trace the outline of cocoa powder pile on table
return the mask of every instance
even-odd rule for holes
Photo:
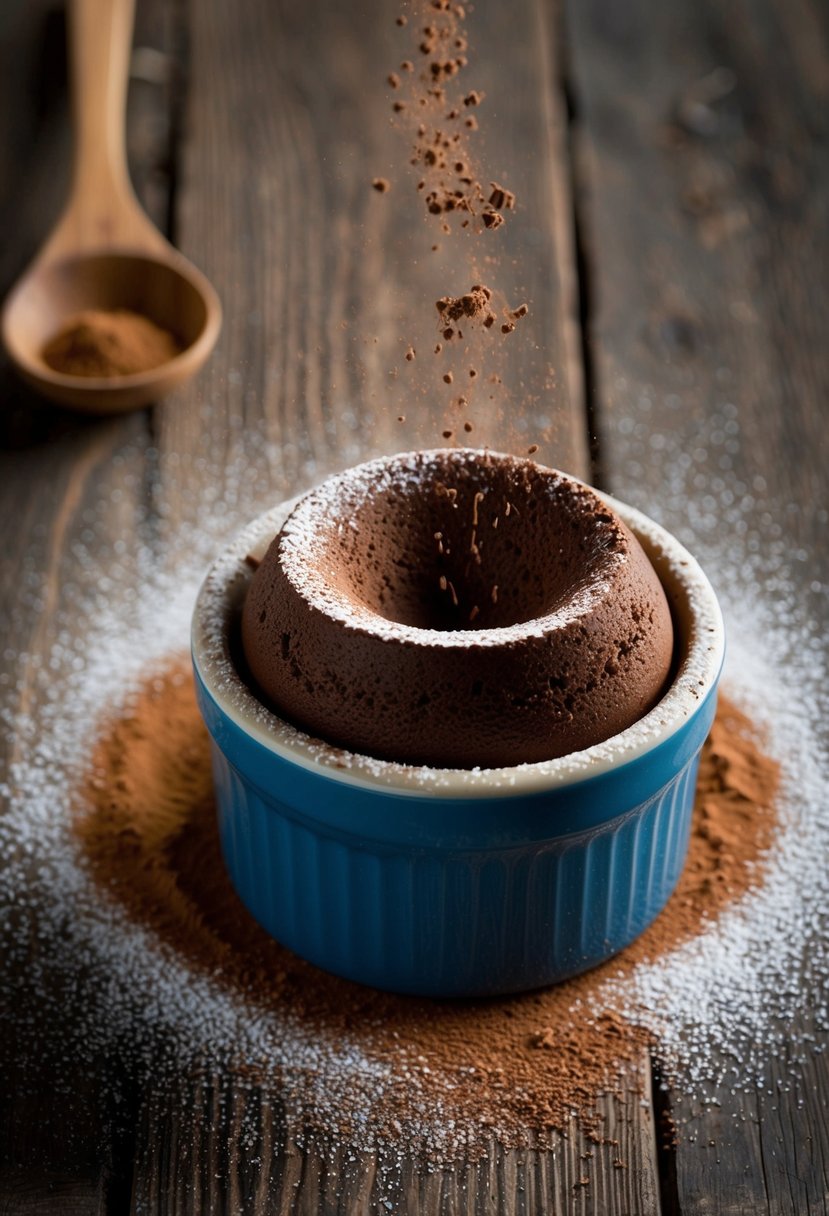
[[[195,703],[188,661],[182,658],[145,686],[126,713],[105,723],[95,748],[74,827],[97,883],[193,971],[212,976],[240,999],[250,998],[272,1015],[299,1019],[312,1035],[345,1040],[389,1068],[389,1083],[372,1114],[383,1134],[393,1139],[410,1115],[413,1076],[417,1078],[419,1101],[430,1094],[443,1116],[469,1125],[468,1147],[495,1131],[504,1144],[519,1144],[548,1128],[563,1129],[575,1111],[586,1128],[598,1135],[594,1101],[600,1093],[622,1090],[628,1070],[653,1043],[652,1032],[611,1008],[590,1013],[605,976],[629,973],[646,960],[657,959],[692,937],[762,878],[762,859],[773,838],[778,768],[760,749],[750,721],[724,699],[702,757],[688,863],[673,898],[652,927],[628,949],[602,967],[556,987],[516,997],[474,1002],[446,1002],[400,997],[364,988],[321,972],[272,940],[249,916],[233,891],[220,857],[211,782],[208,739]],[[351,1132],[346,1102],[337,1131],[345,1137]]]

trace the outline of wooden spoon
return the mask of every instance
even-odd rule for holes
[[[210,282],[162,236],[142,210],[130,185],[125,148],[125,109],[135,0],[73,0],[71,7],[70,51],[75,139],[72,188],[66,209],[37,257],[9,295],[0,320],[4,345],[22,377],[44,396],[84,411],[104,414],[132,409],[158,399],[198,371],[214,347],[221,325],[221,304]],[[174,334],[183,348],[178,355],[153,370],[116,377],[83,377],[57,373],[44,362],[41,351],[69,316],[85,309],[127,309],[140,313]]]

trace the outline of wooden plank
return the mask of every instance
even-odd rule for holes
[[[582,212],[586,211],[593,304],[590,335],[595,363],[602,434],[616,492],[653,502],[667,522],[689,531],[686,503],[660,492],[667,476],[681,477],[680,452],[703,448],[683,487],[693,501],[693,477],[709,455],[737,485],[761,473],[769,499],[820,504],[825,488],[826,431],[820,407],[828,384],[825,333],[827,294],[821,267],[827,228],[827,163],[825,155],[826,41],[809,33],[820,29],[818,5],[765,2],[757,7],[682,4],[657,13],[643,0],[625,6],[623,14],[602,0],[591,0],[569,12],[579,116]],[[824,519],[812,511],[787,521],[802,541],[817,540]],[[719,423],[738,421],[740,443],[715,434]],[[698,115],[694,97],[719,93]],[[694,134],[694,123],[711,126],[710,134]]]
[[[4,296],[37,252],[59,214],[70,185],[70,143],[64,10],[49,0],[34,0],[27,4],[5,6],[0,14],[0,57],[4,65],[0,97],[0,224],[15,237],[0,244],[0,297]],[[137,193],[154,220],[164,228],[167,221],[169,186],[169,112],[174,103],[170,22],[160,1],[137,6],[135,44],[143,53],[135,61],[143,76],[133,81],[129,96],[128,143],[130,166]],[[29,392],[15,376],[4,359],[0,363],[0,439],[3,449],[16,449],[92,431],[94,424],[49,406]],[[146,79],[153,66],[157,80]]]
[[[4,295],[25,268],[58,215],[69,172],[69,156],[65,52],[65,27],[62,14],[46,0],[24,5],[4,6],[0,19],[0,52],[4,66],[0,87],[0,218],[4,232],[15,234],[13,240],[4,240],[0,247],[0,288]],[[24,446],[38,432],[59,435],[64,430],[64,420],[41,412],[3,359],[0,363],[0,395],[4,404],[0,416],[0,437],[4,448]]]
[[[79,536],[79,516],[96,498],[90,487],[120,441],[119,429],[105,426],[93,432],[87,425],[39,405],[2,364],[0,371],[2,457],[0,461],[0,517],[15,524],[4,528],[4,559],[7,564],[0,605],[3,638],[4,709],[18,724],[37,711],[45,689],[38,671],[56,637],[56,614],[62,586],[78,573],[68,547]],[[13,940],[18,958],[24,942],[31,962],[38,956],[37,924],[21,909],[5,910],[4,959],[0,1008],[0,1212],[100,1213],[105,1205],[109,1152],[90,1085],[49,1068],[55,1038],[26,983],[25,969],[9,976],[6,949]],[[1,30],[4,70],[0,83],[0,121],[8,124],[8,138],[1,139],[3,193],[0,208],[5,232],[15,233],[0,250],[0,291],[5,292],[30,259],[58,212],[69,166],[63,15],[46,3],[4,8]],[[4,730],[0,750],[4,773],[26,742]]]
[[[331,1],[313,11],[255,0],[243,7],[213,0],[190,9],[188,104],[176,207],[181,248],[212,278],[223,298],[226,320],[222,339],[206,373],[156,420],[160,560],[174,563],[204,512],[225,512],[228,528],[331,470],[379,452],[436,441],[439,418],[431,402],[404,410],[412,424],[401,433],[389,389],[388,369],[399,361],[401,339],[422,313],[432,327],[433,300],[469,271],[460,253],[448,253],[436,271],[420,251],[413,262],[412,225],[422,225],[415,194],[407,204],[400,136],[389,125],[382,80],[403,54],[392,14],[379,0],[345,8]],[[184,1076],[172,1093],[161,1087],[147,1092],[139,1129],[133,1204],[135,1212],[358,1212],[371,1210],[469,1212],[557,1210],[658,1213],[659,1204],[650,1106],[635,1100],[613,1115],[630,1168],[614,1166],[620,1147],[586,1145],[575,1127],[548,1152],[506,1153],[494,1145],[487,1160],[430,1175],[416,1160],[287,1143],[276,1094],[251,1091],[229,1072],[205,1083]],[[498,100],[487,134],[487,160],[523,199],[528,221],[506,230],[503,260],[517,293],[532,298],[527,341],[509,356],[506,375],[540,402],[523,417],[549,439],[542,456],[585,475],[588,470],[563,104],[556,78],[556,51],[545,5],[528,0],[512,6],[480,5],[475,16],[475,82]],[[484,405],[476,414],[475,441],[510,447],[525,441],[516,420]],[[368,188],[377,174],[393,178],[394,207]],[[581,1151],[594,1151],[591,1186],[582,1187]],[[560,370],[552,395],[545,387],[549,364]]]
[[[0,763],[4,776],[32,743],[28,730],[60,687],[69,698],[74,680],[71,645],[54,646],[74,630],[83,637],[86,613],[98,597],[117,541],[129,540],[117,558],[127,576],[120,589],[138,580],[138,547],[133,541],[147,501],[147,414],[116,420],[88,420],[54,409],[30,394],[0,363],[0,518],[4,519],[3,552],[5,575],[0,593],[2,715],[19,729],[1,732]],[[38,861],[32,858],[30,893],[15,908],[4,907],[0,959],[0,1212],[81,1215],[124,1209],[123,1160],[131,1124],[128,1080],[115,1074],[118,1062],[76,1055],[69,1042],[80,1042],[78,996],[90,979],[60,964],[62,949],[44,933],[37,911],[43,884]],[[4,71],[0,79],[0,179],[3,183],[0,210],[5,232],[14,234],[0,248],[0,295],[4,294],[35,253],[58,214],[68,188],[69,144],[64,15],[61,6],[38,2],[3,7],[0,34]],[[165,158],[164,93],[144,81],[131,91],[128,127],[130,160],[139,194],[162,223],[167,215],[161,179]],[[158,5],[139,5],[136,41],[161,49]],[[44,975],[51,976],[49,993],[43,991]],[[57,666],[49,662],[53,652],[62,657]],[[16,861],[4,854],[0,867]]]
[[[111,1163],[106,1145],[100,1144],[101,1111],[95,1087],[73,1078],[72,1092],[59,1092],[64,1063],[47,1058],[34,1065],[29,1057],[22,1064],[11,1062],[6,1041],[0,1066],[2,1090],[0,1105],[0,1212],[5,1216],[53,1212],[58,1216],[103,1216],[106,1210],[106,1195]]]
[[[657,6],[637,0],[622,7],[600,0],[568,6],[579,175],[577,198],[586,244],[594,399],[610,489],[655,514],[721,571],[726,552],[739,570],[741,549],[734,508],[748,494],[770,515],[764,543],[772,554],[801,552],[807,560],[791,563],[790,576],[816,621],[826,621],[827,552],[825,542],[829,434],[824,423],[829,378],[827,256],[829,180],[825,122],[829,80],[825,10],[810,0],[723,4],[693,1]],[[681,1127],[676,1159],[666,1163],[673,1205],[689,1213],[824,1212],[829,1191],[826,1063],[820,1055],[799,1066],[801,1082],[793,1082],[789,1060],[769,1058],[767,1084],[747,1096],[719,1088],[710,1107],[674,1091],[667,1098]],[[783,1038],[813,1032],[805,1009],[783,1031]],[[815,1030],[817,1044],[826,1046],[825,1028]]]
[[[493,1140],[485,1157],[437,1169],[413,1158],[397,1145],[368,1153],[357,1145],[324,1146],[311,1136],[300,1146],[286,1138],[277,1094],[271,1100],[257,1088],[249,1089],[226,1072],[148,1094],[139,1131],[133,1206],[136,1216],[163,1211],[171,1216],[195,1213],[292,1213],[319,1216],[351,1216],[355,1213],[388,1211],[407,1216],[428,1212],[530,1216],[538,1212],[629,1213],[645,1216],[660,1212],[648,1095],[638,1105],[643,1118],[635,1118],[636,1104],[603,1097],[599,1106],[609,1140],[601,1145],[585,1137],[574,1119],[550,1149],[506,1150]]]
[[[5,232],[14,234],[14,239],[4,241],[0,250],[0,284],[11,284],[33,254],[42,235],[57,216],[68,173],[67,109],[64,20],[62,11],[49,0],[33,0],[25,5],[5,5],[0,15],[0,54],[4,67],[0,88],[4,100],[0,115],[0,214]]]

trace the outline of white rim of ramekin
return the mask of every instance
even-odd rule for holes
[[[628,728],[600,744],[551,760],[500,768],[447,769],[403,764],[346,751],[306,734],[265,707],[238,675],[230,654],[228,616],[232,606],[232,589],[253,575],[246,556],[262,556],[291,511],[304,495],[277,505],[245,527],[210,567],[197,598],[192,627],[192,661],[211,697],[230,720],[262,746],[280,758],[344,784],[405,795],[430,795],[448,798],[515,796],[573,784],[609,772],[646,754],[675,734],[697,711],[715,686],[723,664],[725,640],[722,614],[712,586],[696,560],[672,534],[644,514],[608,495],[595,491],[618,514],[637,537],[656,568],[673,609],[678,608],[675,587],[683,593],[689,608],[690,634],[685,655],[666,693],[653,709]]]

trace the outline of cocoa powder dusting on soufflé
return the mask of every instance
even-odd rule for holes
[[[263,1016],[302,1024],[309,1037],[346,1043],[387,1068],[387,1084],[372,1113],[377,1133],[393,1141],[410,1116],[423,1120],[422,1104],[459,1126],[466,1152],[483,1151],[491,1133],[505,1144],[519,1145],[546,1128],[566,1129],[574,1111],[586,1128],[602,1132],[595,1108],[596,1095],[626,1086],[626,1070],[654,1041],[631,1010],[621,1012],[602,999],[604,981],[667,955],[762,880],[764,856],[774,835],[778,766],[762,752],[750,721],[724,698],[702,754],[688,861],[676,892],[651,928],[629,948],[601,968],[547,990],[511,998],[477,1002],[443,1002],[399,997],[358,986],[321,972],[280,946],[255,923],[234,893],[221,859],[211,781],[208,737],[195,702],[189,663],[184,655],[140,690],[125,713],[104,723],[92,756],[74,828],[99,887],[194,973],[211,976],[240,1000],[252,999]],[[294,1078],[312,1117],[319,1076]],[[347,1090],[337,1132],[350,1136]]]
[[[665,690],[673,655],[673,626],[665,593],[642,547],[620,518],[589,488],[530,460],[459,447],[414,453],[368,463],[329,479],[297,504],[268,550],[247,591],[242,615],[241,642],[256,696],[292,724],[336,746],[376,758],[435,767],[494,768],[548,760],[592,747],[629,727],[651,709]]]

